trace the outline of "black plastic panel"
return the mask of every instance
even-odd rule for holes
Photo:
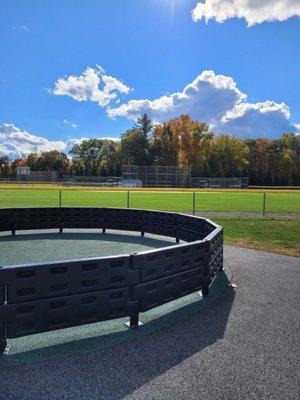
[[[220,248],[223,248],[223,231],[221,230],[220,232],[215,235],[215,236],[210,239],[209,243],[210,247],[211,257],[213,257],[216,252],[218,252]]]
[[[77,219],[82,219],[86,218],[91,219],[93,218],[100,219],[103,217],[103,208],[94,208],[76,207],[72,207],[68,208],[62,207],[60,213],[61,211],[61,216],[63,219],[72,219],[70,218]]]
[[[161,224],[158,222],[153,222],[145,221],[143,225],[143,228],[144,232],[156,234],[166,236],[170,236],[175,237],[176,235],[176,227],[175,225]]]
[[[2,282],[0,281],[0,305],[3,304],[4,304],[5,300],[5,289],[4,282]]]
[[[0,231],[11,231],[13,228],[13,221],[12,219],[10,220],[0,220]]]
[[[176,237],[187,242],[191,242],[199,240],[201,240],[203,235],[197,231],[193,230],[186,229],[179,227],[177,227],[176,232]]]
[[[140,282],[149,282],[165,276],[170,276],[186,270],[207,265],[209,261],[209,254],[207,251],[207,244],[203,242],[199,242],[191,245],[187,244],[178,246],[174,246],[167,248],[152,251],[138,254],[132,256],[133,260],[132,262],[133,268],[140,270]]]
[[[61,224],[61,222],[60,218],[54,217],[52,218],[46,217],[38,219],[18,219],[14,222],[13,227],[16,230],[25,230],[44,229],[56,229],[60,228]]]
[[[12,217],[13,209],[1,209],[0,207],[0,221],[4,220],[8,220],[12,219]]]
[[[11,231],[13,228],[13,209],[0,209],[0,231]]]
[[[206,285],[209,280],[210,279],[205,277],[206,269],[205,267],[200,267],[170,276],[133,287],[133,300],[140,300],[140,311],[144,312],[160,305],[201,289]]]
[[[0,316],[0,355],[1,357],[1,353],[5,350],[6,344],[6,336],[5,327],[5,323],[2,318],[2,321]],[[0,314],[1,312],[1,305],[0,307]]]
[[[62,228],[92,228],[99,229],[103,227],[103,208],[86,208],[80,207],[82,208],[61,208]]]
[[[103,227],[106,229],[124,230],[131,231],[141,231],[142,229],[142,221],[136,220],[115,219],[110,219],[105,217],[103,223]]]
[[[144,223],[153,223],[171,225],[175,225],[176,223],[176,214],[166,212],[152,211],[143,211],[143,217]]]
[[[15,220],[22,219],[31,219],[29,220],[36,219],[49,219],[53,218],[56,219],[60,217],[60,208],[16,208],[18,209],[13,209],[13,216]]]
[[[119,287],[128,287],[138,282],[138,272],[130,270],[130,255],[127,256],[118,256],[109,258],[91,259],[86,260],[29,265],[3,268],[2,273],[3,280],[8,287],[7,294],[7,299],[9,303],[18,303],[20,302],[79,293]]]
[[[177,214],[176,217],[176,224],[178,228],[182,228],[184,229],[193,231],[198,232],[198,240],[203,239],[214,230],[214,227],[210,224],[204,219],[186,215],[182,214]]]
[[[104,211],[104,217],[106,221],[118,219],[123,220],[129,220],[138,222],[142,220],[143,212],[142,210],[127,209],[109,208],[105,208]]]
[[[53,299],[48,299],[32,302],[7,306],[5,311],[7,315],[7,337],[11,338],[43,332],[106,320],[122,317],[130,314],[129,288],[121,288],[119,289],[109,290],[84,294],[61,297]]]
[[[142,231],[142,210],[120,209],[106,208],[104,212],[104,219],[103,223],[105,229],[110,229],[134,231]]]
[[[103,222],[101,218],[79,218],[75,219],[70,217],[64,217],[62,221],[62,228],[78,228],[85,229],[83,228],[90,229],[99,229],[103,227]]]
[[[214,276],[218,270],[221,270],[223,266],[223,247],[219,247],[217,251],[215,252],[213,257],[209,263],[208,268],[208,272],[210,276]]]

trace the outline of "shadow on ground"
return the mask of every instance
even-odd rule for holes
[[[124,324],[129,318],[124,318],[76,327],[13,339],[9,341],[12,347],[9,355],[0,359],[0,365],[7,366],[12,365],[37,363],[47,360],[56,359],[60,359],[77,354],[85,354],[97,351],[97,350],[143,337],[159,330],[179,321],[183,323],[189,317],[196,315],[206,308],[220,296],[228,286],[231,276],[230,269],[226,269],[218,274],[211,286],[210,293],[208,297],[201,298],[197,292],[156,308],[145,313],[140,314],[140,319],[145,323],[140,329],[128,329]],[[223,316],[228,315],[225,311]]]
[[[96,338],[83,339],[72,343],[27,352],[26,357],[32,364],[25,367],[21,365],[12,367],[7,365],[5,369],[7,375],[11,369],[13,374],[22,372],[23,378],[31,380],[31,386],[26,387],[27,398],[39,398],[39,390],[43,391],[44,398],[51,399],[107,399],[120,400],[134,392],[146,383],[170,369],[219,340],[223,338],[228,318],[234,299],[234,291],[228,286],[221,296],[200,313],[199,302],[189,305],[148,323],[138,331],[129,331],[114,333]],[[19,387],[20,382],[16,382],[12,391],[2,384],[4,399],[17,399],[23,388]],[[73,356],[61,359],[51,360],[51,353],[59,354],[63,357],[67,345]],[[24,354],[17,354],[6,357],[13,362],[25,361]],[[109,348],[99,348],[99,341],[108,342],[115,345]],[[174,318],[178,321],[174,324],[168,325]],[[163,329],[156,333],[157,325]],[[15,397],[11,397],[9,393],[14,393]],[[84,398],[79,394],[84,392]],[[144,336],[152,332],[152,335]]]
[[[45,358],[22,365],[7,365],[0,360],[0,398],[7,400],[31,400],[36,399],[59,400],[209,400],[223,399],[238,400],[245,399],[249,400],[298,399],[297,372],[297,354],[298,344],[297,317],[299,313],[299,259],[275,254],[224,246],[225,253],[234,275],[234,281],[237,285],[236,293],[228,284],[222,293],[203,309],[196,308],[196,303],[172,311],[180,313],[170,324],[160,325],[160,329],[143,336],[142,331],[132,340],[106,347],[96,345],[102,339],[89,341],[80,336],[82,342],[74,341],[71,354],[67,357],[52,359]],[[85,352],[75,343],[90,343],[90,351]],[[156,315],[156,321],[163,321],[167,316]],[[66,347],[58,345],[58,355]],[[106,336],[115,338],[121,335],[117,333]],[[35,351],[29,353],[31,362]],[[153,321],[143,327],[154,326]]]

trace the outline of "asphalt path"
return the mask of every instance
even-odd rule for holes
[[[87,354],[79,354],[58,360],[47,360],[37,363],[2,368],[0,372],[0,400],[37,400],[41,399],[58,400],[114,400],[129,399],[148,400],[255,399],[298,399],[297,376],[299,341],[297,335],[299,331],[300,275],[300,259],[270,253],[226,246],[225,257],[233,274],[232,281],[238,286],[234,288],[229,286],[214,302],[197,314],[179,320],[160,330],[132,341],[116,345]]]

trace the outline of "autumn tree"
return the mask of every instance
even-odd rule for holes
[[[11,162],[10,168],[11,174],[12,175],[14,175],[16,171],[17,167],[21,167],[26,165],[26,160],[25,160],[22,158],[17,158],[15,159]]]
[[[136,127],[133,127],[125,132],[121,137],[120,149],[121,153],[121,157],[123,164],[140,165],[148,165],[150,161],[151,157],[150,150],[150,143],[148,139],[144,134],[142,130]]]
[[[227,135],[220,135],[215,137],[213,143],[212,150],[209,161],[212,176],[219,177],[217,176],[223,177],[242,176],[246,174],[248,166],[248,160],[249,150],[247,146],[243,140]]]
[[[274,140],[270,146],[270,157],[269,155],[271,174],[275,185],[288,185],[299,184],[300,176],[300,137],[293,134],[284,134],[280,139]]]
[[[8,157],[8,156],[4,156],[6,155],[0,157],[0,176],[6,178],[9,176],[10,172],[10,161]]]
[[[194,165],[198,157],[200,149],[200,143],[203,136],[209,132],[208,124],[194,120],[193,121],[189,115],[181,115],[181,116],[171,121],[171,125],[175,132],[179,138],[180,147],[179,154],[179,161],[180,165],[185,166]]]
[[[85,140],[78,144],[73,147],[70,152],[72,156],[72,172],[77,175],[102,175],[113,174],[115,166],[116,150],[116,145],[113,140],[93,139],[88,139],[90,140]]]
[[[209,177],[212,176],[212,171],[213,169],[211,163],[212,156],[214,149],[214,144],[215,136],[212,132],[208,132],[200,138],[200,147],[197,158],[193,167],[193,172],[195,176]]]
[[[186,166],[195,165],[198,159],[200,148],[200,144],[201,140],[209,131],[207,124],[194,120],[193,121],[189,115],[182,115],[177,118],[167,121],[161,125],[157,125],[154,130],[154,146],[157,163],[163,165],[175,165]]]
[[[169,166],[177,166],[179,163],[179,157],[180,141],[178,136],[172,128],[171,124],[168,121],[160,125],[156,125],[154,130],[153,147],[152,145],[154,162],[156,165]]]
[[[248,170],[249,182],[252,184],[262,185],[267,184],[272,184],[270,162],[270,147],[272,143],[271,139],[257,138],[259,139],[246,140],[245,143],[247,144],[249,151],[249,166]]]
[[[36,168],[37,170],[46,171],[57,171],[59,177],[62,177],[64,175],[69,174],[70,166],[70,162],[68,158],[64,153],[57,150],[50,150],[52,151],[42,152],[40,155],[37,160]]]
[[[26,164],[29,168],[30,166],[30,170],[34,171],[39,169],[39,158],[40,158],[38,154],[36,153],[31,153],[27,156],[26,160]]]

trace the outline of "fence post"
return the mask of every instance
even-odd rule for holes
[[[130,191],[127,191],[127,208],[131,207],[130,206]]]
[[[16,221],[14,209],[12,209],[12,228],[11,232],[13,236],[14,235],[16,234],[15,223]]]
[[[196,194],[197,193],[193,192],[193,215],[195,215],[196,201]]]
[[[62,193],[60,189],[59,191],[59,205],[60,209],[62,205]]]
[[[267,215],[266,214],[266,193],[263,193],[263,216]]]
[[[7,344],[5,330],[5,323],[4,321],[0,323],[0,357],[5,354],[6,348],[8,351]]]

